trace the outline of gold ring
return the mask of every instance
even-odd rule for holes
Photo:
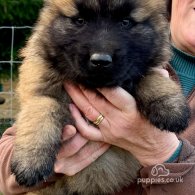
[[[103,121],[104,117],[101,113],[93,123],[94,124],[98,126],[102,121]]]

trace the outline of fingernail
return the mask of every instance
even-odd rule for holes
[[[84,86],[80,85],[78,85],[81,90],[82,88],[83,90]]]
[[[68,83],[64,83],[65,88],[68,88],[69,87]]]
[[[79,85],[79,87],[81,90],[82,91],[86,91],[87,88],[82,85]]]
[[[64,127],[62,136],[62,140],[65,141],[66,141],[72,137],[76,134],[76,129],[70,125],[68,125]]]
[[[71,112],[74,111],[76,106],[75,105],[71,103],[70,105],[69,103],[69,108]]]
[[[65,83],[64,84],[65,89],[70,90],[72,85],[70,84],[72,83],[67,82]]]

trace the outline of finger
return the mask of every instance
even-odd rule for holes
[[[90,140],[97,141],[103,141],[103,137],[100,130],[96,128],[91,125],[90,125],[84,120],[79,111],[76,107],[75,105],[71,104],[70,106],[70,110],[72,115],[75,120],[75,124],[78,130],[81,134],[84,137]],[[104,118],[103,122],[105,120]]]
[[[84,148],[83,148],[75,155],[69,158],[65,159],[61,159],[61,160],[56,162],[54,168],[55,172],[58,173],[63,173],[69,176],[73,176],[74,175],[88,166],[93,162],[106,151],[107,151],[110,146],[108,144],[102,143],[93,143],[95,142],[87,144]]]
[[[62,135],[62,140],[65,141],[73,137],[73,135],[74,137],[77,131],[75,127],[71,125],[66,125],[63,130]]]
[[[73,164],[72,168],[73,172],[69,172],[69,176],[71,173],[71,175],[77,173],[87,166],[91,164],[93,162],[105,152],[111,146],[107,144],[90,142],[90,143],[83,148],[79,153],[70,159],[70,161],[74,161],[73,162],[77,161],[79,163],[75,165]]]
[[[122,111],[131,110],[131,109],[136,107],[136,103],[134,98],[126,91],[120,87],[115,87],[117,88],[102,88],[97,90],[112,104],[120,110]]]
[[[68,141],[64,142],[59,152],[57,157],[58,159],[72,156],[78,152],[88,141],[86,138],[82,137],[80,133],[77,133],[73,138]]]
[[[82,86],[80,86],[80,88],[82,91],[82,92],[85,96],[89,102],[93,107],[94,108],[97,110],[101,111],[101,115],[102,114],[106,117],[112,118],[113,113],[115,113],[119,111],[118,108],[113,105],[100,94],[98,94],[100,95],[96,94],[100,92],[95,92],[89,89],[87,89]]]
[[[153,71],[157,72],[163,76],[167,78],[169,78],[169,72],[166,70],[162,68],[152,68]]]
[[[87,118],[91,121],[95,121],[100,114],[89,102],[82,92],[80,88],[75,86],[76,85],[66,84],[65,83],[65,87],[68,93],[71,97],[73,101],[86,117]]]

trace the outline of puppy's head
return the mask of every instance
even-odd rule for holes
[[[57,0],[45,0],[45,7],[42,12],[38,25],[40,29],[44,29],[42,32],[42,38],[39,43],[44,51],[43,56],[51,67],[67,78],[91,87],[97,87],[121,85],[125,80],[135,80],[145,74],[149,67],[158,65],[167,60],[168,36],[168,31],[166,17],[165,1],[147,0]]]

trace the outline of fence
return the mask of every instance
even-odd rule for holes
[[[18,104],[15,95],[15,89],[17,82],[17,78],[16,74],[14,77],[13,72],[13,68],[14,66],[18,66],[22,63],[20,62],[22,61],[14,59],[16,58],[14,54],[15,48],[16,33],[18,37],[19,35],[20,34],[15,32],[18,31],[31,30],[32,27],[28,26],[16,27],[18,26],[4,26],[0,27],[0,35],[1,37],[1,33],[6,33],[12,36],[10,38],[10,43],[6,43],[2,48],[10,48],[10,58],[8,59],[1,59],[2,57],[0,53],[0,97],[1,99],[5,99],[5,103],[1,104],[0,105],[0,136],[5,129],[13,124],[18,110]],[[7,71],[8,69],[8,75],[5,79],[1,73],[1,72],[5,67]]]

